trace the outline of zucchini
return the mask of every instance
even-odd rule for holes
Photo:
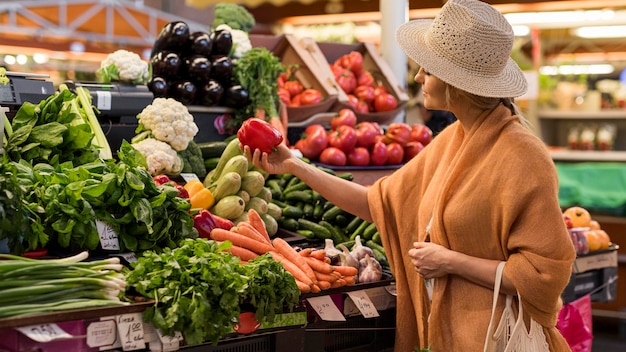
[[[318,239],[330,239],[332,236],[329,230],[322,226],[312,221],[303,218],[299,218],[298,221],[300,230],[301,229],[314,231],[313,232]]]
[[[304,213],[302,209],[298,207],[294,206],[286,205],[282,208],[282,213],[284,217],[288,217],[296,219],[299,219],[303,217]]]
[[[224,141],[211,141],[213,142],[208,142],[196,143],[201,151],[203,159],[219,158],[225,150],[228,143]]]
[[[271,202],[267,202],[267,212],[268,214],[276,219],[278,219],[282,218],[282,208],[275,204]]]

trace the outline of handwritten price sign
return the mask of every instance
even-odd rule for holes
[[[315,311],[320,317],[323,321],[346,321],[345,317],[332,300],[330,296],[326,295],[327,296],[312,297],[307,299],[308,302]]]
[[[354,291],[348,292],[349,297],[350,297],[357,308],[365,318],[370,318],[379,317],[379,314],[375,306],[367,294],[364,290]]]

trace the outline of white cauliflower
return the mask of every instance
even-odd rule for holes
[[[138,134],[132,139],[133,143],[142,139],[151,137],[163,142],[167,143],[176,151],[181,151],[186,149],[189,143],[195,136],[199,130],[192,115],[188,111],[187,107],[177,100],[170,98],[159,97],[154,99],[151,104],[144,108],[137,116],[139,124],[137,130]]]
[[[148,167],[148,171],[152,176],[160,174],[176,175],[180,174],[182,167],[182,162],[176,151],[167,143],[151,138],[147,138],[131,145],[143,155],[146,160]]]
[[[120,49],[108,55],[101,63],[100,67],[97,72],[103,82],[118,81],[127,82],[137,84],[145,84],[150,78],[150,72],[148,63],[137,54],[126,50]]]
[[[215,30],[224,30],[230,32],[233,40],[233,47],[232,58],[241,58],[246,51],[251,50],[252,46],[248,33],[242,30],[233,29],[229,26],[225,24],[220,24],[222,25],[217,26]]]

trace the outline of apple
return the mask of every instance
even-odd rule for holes
[[[573,224],[571,217],[567,214],[563,214],[563,219],[565,224],[568,229],[570,229],[574,227]]]

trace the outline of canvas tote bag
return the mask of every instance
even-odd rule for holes
[[[517,319],[512,305],[514,296],[506,295],[506,305],[499,322],[494,331],[495,321],[495,313],[501,285],[503,271],[505,262],[503,261],[499,263],[497,270],[494,289],[492,312],[484,347],[484,352],[549,352],[549,347],[541,325],[539,324],[531,317],[530,322],[530,329],[527,329],[523,317],[523,311],[521,302],[518,295],[518,302],[519,310]]]

